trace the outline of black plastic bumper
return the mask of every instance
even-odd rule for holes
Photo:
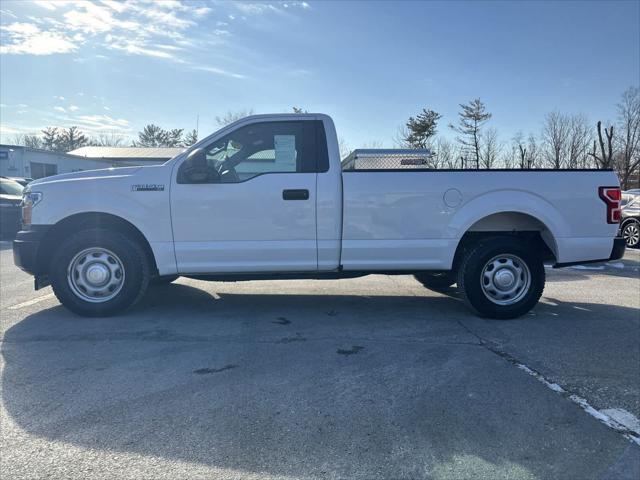
[[[614,242],[611,254],[609,260],[616,260],[621,259],[624,255],[626,247],[626,243],[624,238],[620,237],[614,238]]]
[[[38,253],[42,239],[50,226],[38,226],[34,225],[28,230],[18,231],[16,238],[13,242],[13,251],[14,263],[22,270],[33,275],[40,274],[38,262]]]

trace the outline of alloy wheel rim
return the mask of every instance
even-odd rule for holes
[[[494,257],[486,263],[482,271],[480,282],[483,293],[493,303],[503,306],[515,304],[523,298],[529,290],[531,285],[531,274],[529,269],[525,262],[518,256],[511,254],[502,254]]]
[[[623,233],[623,237],[628,245],[633,246],[637,245],[640,240],[640,228],[636,223],[631,223],[625,227]]]
[[[112,299],[120,292],[124,284],[125,272],[122,262],[117,255],[106,249],[99,247],[94,247],[83,250],[74,256],[70,262],[67,273],[68,282],[74,294],[83,300],[93,303],[102,303]]]

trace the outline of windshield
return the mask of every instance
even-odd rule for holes
[[[0,182],[0,194],[10,195],[21,196],[23,191],[24,187],[18,183],[10,180],[2,179]]]

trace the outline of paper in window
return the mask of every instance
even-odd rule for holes
[[[275,163],[285,171],[296,171],[296,165],[295,135],[274,135]]]

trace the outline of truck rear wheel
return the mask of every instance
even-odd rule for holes
[[[458,286],[468,304],[482,316],[499,319],[509,319],[518,317],[530,311],[537,303],[543,291],[545,283],[545,274],[543,262],[527,244],[518,239],[506,237],[492,237],[481,241],[465,255],[458,273]]]
[[[150,271],[147,257],[139,244],[122,233],[101,229],[91,229],[78,232],[65,240],[55,253],[51,263],[50,274],[53,290],[59,301],[70,310],[79,315],[91,317],[111,316],[132,306],[143,296],[149,283]]]

